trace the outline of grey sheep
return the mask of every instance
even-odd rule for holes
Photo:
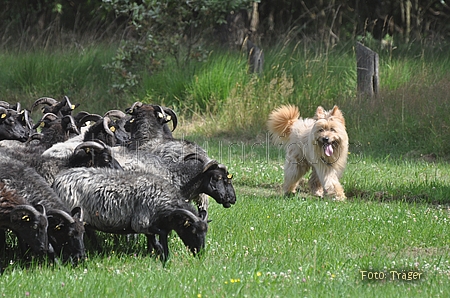
[[[16,140],[21,142],[25,142],[28,138],[29,131],[28,130],[25,122],[23,121],[25,117],[29,117],[24,113],[21,114],[14,110],[5,108],[0,106],[0,141],[5,140]]]
[[[48,223],[46,215],[45,207],[39,204],[35,206],[33,206],[13,189],[9,187],[4,183],[0,181],[0,244],[3,250],[5,249],[6,240],[5,235],[5,229],[8,229],[14,232],[17,236],[23,253],[25,253],[25,248],[27,244],[33,251],[39,255],[44,255],[50,252],[49,248],[47,232]]]
[[[64,261],[70,258],[76,262],[85,258],[85,252],[83,239],[84,231],[84,227],[81,210],[73,208],[69,211],[47,182],[32,168],[21,162],[5,156],[3,156],[0,162],[0,182],[13,189],[30,204],[34,205],[39,204],[43,205],[49,217],[48,234],[50,242],[53,247],[55,253],[59,256],[63,256]]]
[[[106,146],[103,142],[97,141],[82,142],[73,150],[72,154],[65,159],[51,158],[41,155],[37,152],[33,152],[30,150],[20,151],[22,150],[12,150],[9,148],[0,148],[0,156],[4,156],[14,160],[18,160],[33,168],[46,180],[50,186],[53,182],[54,178],[59,172],[72,167],[108,167],[122,169],[119,163],[113,158],[109,147]]]
[[[168,256],[168,247],[167,238],[170,231],[174,229],[184,243],[194,254],[199,252],[204,246],[207,229],[206,213],[198,214],[195,208],[188,202],[184,196],[167,181],[149,173],[121,171],[104,168],[72,168],[57,176],[53,185],[54,190],[63,200],[67,208],[81,207],[84,212],[84,219],[90,228],[104,232],[118,234],[145,234],[150,239],[150,243],[161,256],[162,260],[166,260]],[[154,234],[159,235],[159,243],[155,240]]]

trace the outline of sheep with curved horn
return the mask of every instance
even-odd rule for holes
[[[176,189],[167,181],[151,174],[139,172],[132,172],[103,168],[74,168],[66,171],[57,176],[53,185],[54,190],[62,198],[68,209],[79,206],[83,209],[87,227],[108,233],[119,234],[144,234],[149,237],[151,245],[161,256],[162,260],[166,260],[168,256],[167,236],[171,230],[175,230],[185,244],[194,254],[199,252],[204,247],[207,224],[204,213],[199,214],[192,204],[186,201],[187,198]],[[154,233],[160,236],[160,244],[153,238]]]
[[[43,177],[37,173],[35,169],[20,161],[12,159],[7,156],[2,156],[2,161],[0,161],[0,182],[13,189],[30,204],[34,205],[38,204],[43,205],[49,214],[53,214],[53,219],[49,223],[47,232],[50,238],[50,242],[56,254],[64,256],[64,261],[71,257],[76,262],[85,258],[84,244],[83,240],[84,228],[81,210],[73,208],[69,211],[57,195]],[[63,211],[74,220],[69,224],[63,225],[65,221],[60,215]],[[61,234],[65,234],[64,239],[68,239],[69,243],[66,241],[61,241]]]
[[[48,224],[45,209],[42,205],[33,206],[26,200],[13,188],[0,181],[0,245],[4,247],[6,239],[4,230],[8,229],[12,231],[17,235],[22,253],[25,254],[28,245],[37,255],[43,255],[54,252],[49,248],[47,230]]]

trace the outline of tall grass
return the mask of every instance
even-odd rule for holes
[[[260,76],[247,74],[247,62],[245,53],[219,50],[212,51],[206,62],[192,62],[181,68],[168,58],[164,67],[160,72],[152,74],[141,71],[142,82],[135,88],[124,93],[111,93],[111,74],[103,67],[114,56],[114,48],[98,46],[79,50],[72,48],[66,51],[38,52],[20,54],[0,53],[0,62],[4,70],[0,74],[0,95],[3,100],[14,102],[19,101],[28,108],[34,100],[42,96],[51,96],[59,98],[67,94],[74,102],[81,103],[80,109],[100,114],[109,109],[124,109],[136,100],[162,104],[172,107],[189,123],[196,123],[188,128],[189,134],[251,137],[265,134],[265,122],[270,111],[277,106],[288,103],[299,105],[302,117],[311,117],[319,104],[329,109],[336,104],[344,111],[351,141],[362,144],[374,154],[394,154],[405,157],[411,156],[432,155],[444,158],[450,153],[448,148],[442,140],[449,136],[450,121],[446,114],[449,76],[446,71],[450,65],[450,60],[441,47],[430,49],[423,46],[415,47],[410,46],[388,51],[380,48],[380,93],[376,99],[359,98],[356,93],[356,61],[354,49],[350,44],[327,49],[300,42],[296,44],[287,43],[271,49],[264,49],[265,57],[264,73]]]

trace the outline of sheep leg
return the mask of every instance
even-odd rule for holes
[[[6,241],[6,235],[5,230],[2,230],[1,228],[0,233],[0,269],[0,273],[2,272],[3,260],[7,259],[6,258],[6,246],[7,248]]]
[[[166,262],[168,258],[168,233],[164,232],[159,235],[159,241],[163,249],[163,255],[161,255],[161,260],[164,262]]]
[[[165,231],[161,229],[154,227],[153,227],[149,229],[150,234],[146,234],[149,235],[153,235],[152,241],[152,245],[155,247],[163,262],[167,262],[166,261],[168,257],[168,232]],[[159,243],[156,239],[155,234],[159,234]]]
[[[154,234],[146,234],[147,240],[147,250],[148,250],[150,254],[154,248],[156,254],[161,255],[163,254],[163,248],[162,246],[156,238],[156,235]]]
[[[102,252],[102,247],[99,242],[96,233],[96,231],[92,229],[87,227],[85,230],[86,237],[88,238],[92,248],[97,251]]]

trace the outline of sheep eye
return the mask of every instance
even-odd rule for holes
[[[4,112],[1,116],[2,119],[6,118],[7,114],[5,113]]]
[[[109,128],[111,132],[115,132],[116,128],[113,126],[112,126]]]
[[[45,126],[45,122],[41,122],[40,127],[44,127]]]
[[[171,116],[169,114],[166,118],[167,121],[170,121],[171,120]]]
[[[228,179],[232,179],[233,177],[233,175],[232,174],[228,174],[227,177]]]
[[[159,118],[163,118],[163,114],[160,112],[159,111],[157,115]]]

